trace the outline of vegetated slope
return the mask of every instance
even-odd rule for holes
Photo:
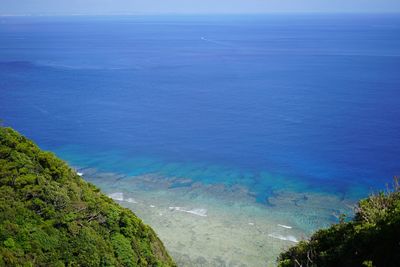
[[[93,185],[86,182],[61,160],[51,153],[40,150],[34,143],[10,128],[0,127],[0,266],[176,266],[152,229],[146,225],[129,210],[122,207],[103,194]]]
[[[396,267],[400,266],[400,186],[396,177],[393,188],[386,193],[381,193],[373,195],[360,201],[357,208],[355,218],[349,222],[342,222],[334,225],[327,229],[319,230],[311,237],[309,241],[303,241],[281,254],[278,260],[279,267],[308,266],[312,267],[317,266],[337,267],[376,266],[376,267],[391,266]]]

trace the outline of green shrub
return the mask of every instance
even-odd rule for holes
[[[42,151],[32,142],[10,128],[0,127],[0,266],[175,266],[162,243],[151,228],[147,226],[128,209],[123,208],[102,193],[93,185],[86,182],[62,161],[51,153]]]
[[[397,177],[395,178],[393,188],[386,193],[375,194],[359,202],[354,219],[348,222],[343,222],[333,225],[327,229],[319,230],[307,241],[301,242],[280,255],[278,259],[278,266],[282,267],[291,266],[322,266],[333,267],[340,266],[344,267],[369,266],[391,266],[395,267],[400,266],[400,188]]]

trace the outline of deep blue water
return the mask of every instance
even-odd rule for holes
[[[0,17],[0,118],[47,149],[52,150],[74,165],[124,173],[132,175],[151,172],[160,172],[168,176],[188,177],[210,183],[243,184],[255,191],[261,200],[275,188],[291,186],[295,188],[346,194],[365,195],[369,190],[383,187],[394,175],[400,175],[400,15],[268,15],[262,16],[190,16],[136,17]]]

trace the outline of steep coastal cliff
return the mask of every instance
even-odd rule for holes
[[[68,165],[51,153],[43,151],[37,147],[34,143],[10,128],[0,127],[0,266],[175,266],[162,243],[152,229],[146,225],[131,211],[120,206],[93,185],[86,182],[71,169]]]

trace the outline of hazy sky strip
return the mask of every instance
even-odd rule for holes
[[[400,12],[400,0],[0,0],[0,15],[53,14],[128,14],[156,14],[177,13],[181,14],[212,13],[259,13],[282,12],[361,12]]]

